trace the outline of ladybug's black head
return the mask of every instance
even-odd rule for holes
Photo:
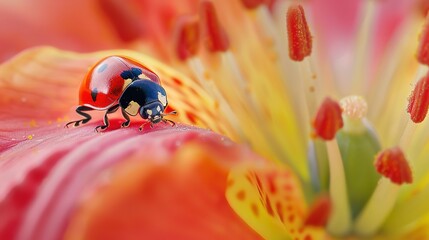
[[[152,123],[159,123],[163,118],[164,106],[158,101],[156,101],[145,105],[140,108],[139,113],[142,118],[145,119],[149,120]]]

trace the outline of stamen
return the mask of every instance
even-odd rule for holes
[[[426,18],[426,19],[422,32],[420,36],[418,49],[417,53],[417,57],[418,61],[422,64],[429,65],[429,14]]]
[[[348,233],[351,227],[351,223],[352,219],[347,190],[347,188],[343,162],[338,144],[335,138],[331,141],[326,141],[329,163],[329,173],[330,171],[329,188],[330,196],[332,203],[332,213],[329,218],[327,229],[334,235],[340,236]]]
[[[206,0],[201,2],[201,14],[202,20],[201,20],[204,32],[204,37],[205,45],[209,51],[214,52],[221,52],[226,51],[229,47],[229,41],[228,37],[226,33],[220,24],[218,20],[216,12],[213,3],[210,1]]]
[[[328,97],[324,101],[320,107],[318,111],[313,124],[314,128],[314,134],[319,137],[325,140],[332,140],[335,136],[336,132],[343,127],[343,121],[341,115],[341,109],[339,104]]]
[[[339,104],[329,98],[325,98],[317,113],[314,124],[315,135],[325,140],[331,140],[326,142],[326,146],[328,155],[330,176],[329,183],[330,198],[332,199],[332,204],[333,208],[331,216],[329,217],[328,230],[335,235],[343,235],[347,233],[351,226],[351,214],[347,192],[347,187],[343,162],[338,143],[335,138],[335,136],[338,130],[343,127],[343,121],[341,115],[341,109]]]
[[[329,197],[327,196],[321,196],[315,201],[310,209],[309,213],[304,222],[304,225],[307,226],[323,227],[326,225],[331,212],[332,205]]]
[[[422,122],[425,118],[428,111],[429,103],[429,72],[428,74],[419,80],[416,85],[409,99],[409,103],[408,105],[407,112],[410,113],[411,120],[416,123],[418,123]]]
[[[370,119],[379,119],[386,122],[391,122],[391,117],[382,119],[379,118],[380,115],[391,115],[383,113],[388,113],[390,108],[389,105],[392,101],[389,97],[389,93],[401,91],[401,87],[404,80],[402,72],[409,74],[410,68],[411,68],[407,63],[415,59],[415,53],[412,53],[408,50],[410,47],[409,43],[415,41],[414,37],[418,34],[415,26],[420,22],[418,18],[414,16],[406,19],[397,29],[386,47],[385,53],[382,57],[380,66],[376,76],[372,81],[365,96],[371,104],[371,110],[368,117]],[[398,131],[401,127],[395,127],[390,124],[380,124],[386,126],[384,131],[390,132],[386,135],[393,139],[399,134]],[[423,76],[425,74],[419,74],[426,66],[421,65],[415,75]],[[382,130],[379,126],[379,130],[382,131]],[[388,128],[392,130],[387,130]]]
[[[398,146],[393,148],[384,150],[376,158],[375,166],[378,172],[389,179],[389,182],[386,178],[382,178],[370,199],[356,221],[354,227],[355,232],[362,235],[372,235],[379,229],[391,212],[395,204],[399,191],[399,185],[405,183],[412,183],[412,174],[407,161],[402,151]]]
[[[102,11],[113,26],[121,40],[126,42],[130,42],[139,38],[144,34],[140,16],[136,11],[136,8],[125,2],[113,0],[101,0],[97,1]]]
[[[394,206],[398,195],[399,189],[399,185],[394,184],[390,181],[385,178],[382,178],[379,183],[379,184],[368,202],[365,206],[363,210],[357,218],[353,227],[354,231],[360,235],[366,236],[370,236],[376,232],[381,226],[385,221],[387,217],[390,213]]]
[[[179,59],[184,60],[188,59],[196,54],[198,50],[199,32],[199,28],[197,18],[189,17],[184,17],[179,19],[177,27],[177,39],[176,52]]]
[[[402,151],[399,147],[389,149],[385,150],[376,156],[375,166],[378,172],[384,176],[390,179],[392,182],[400,185],[404,183],[412,183],[412,173],[407,161]]]
[[[245,8],[249,9],[253,9],[257,8],[265,2],[264,0],[241,0],[241,1]]]
[[[359,94],[363,94],[364,89],[366,86],[367,82],[362,80],[369,78],[366,76],[368,67],[367,65],[370,51],[370,39],[372,31],[372,27],[376,25],[372,23],[374,22],[376,15],[375,8],[379,1],[368,0],[363,2],[363,9],[360,21],[361,22],[357,37],[355,52],[355,61],[353,71],[352,89],[355,89],[355,92]]]
[[[289,41],[289,55],[292,60],[297,61],[302,61],[305,57],[310,55],[312,50],[312,37],[309,30],[305,16],[304,10],[301,5],[292,5],[288,8],[287,15],[287,29]]]
[[[240,123],[236,114],[232,109],[230,105],[226,100],[222,93],[219,90],[214,83],[213,79],[209,79],[206,75],[207,70],[202,62],[200,58],[194,57],[188,59],[187,62],[190,68],[194,74],[199,83],[217,102],[220,110],[220,114],[224,116],[228,121],[226,122],[230,123],[231,127],[228,132],[237,134],[239,138],[244,139],[244,134],[240,127]]]

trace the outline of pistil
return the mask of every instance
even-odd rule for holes
[[[370,197],[376,186],[379,176],[373,166],[373,160],[375,155],[380,149],[380,145],[376,136],[366,119],[367,105],[366,101],[361,96],[350,96],[342,99],[340,102],[342,109],[342,117],[344,121],[344,128],[339,131],[336,136],[340,149],[344,167],[348,192],[348,196],[352,214],[353,220],[364,206]]]

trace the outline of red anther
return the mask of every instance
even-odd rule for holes
[[[99,4],[102,11],[113,26],[118,35],[122,40],[126,42],[130,42],[142,37],[144,33],[144,29],[141,23],[142,19],[140,15],[136,12],[134,7],[128,3],[122,1],[110,0],[102,0],[96,2]]]
[[[241,0],[242,4],[248,9],[254,9],[265,3],[265,0]]]
[[[387,149],[378,154],[376,157],[374,165],[375,165],[377,171],[382,175],[390,179],[394,183],[399,184],[408,183],[412,183],[412,173],[409,165],[402,151],[398,146],[393,148]]]
[[[315,119],[313,123],[314,129],[314,134],[319,137],[325,140],[332,140],[335,136],[337,131],[343,127],[342,111],[340,105],[335,101],[327,97],[322,104],[319,109],[316,115]]]
[[[312,37],[305,17],[304,8],[300,5],[293,5],[288,8],[287,15],[287,21],[286,19],[289,44],[289,55],[292,60],[297,61],[302,61],[305,57],[310,55],[312,50]]]
[[[221,52],[228,50],[229,46],[229,41],[228,37],[226,33],[220,24],[218,20],[216,12],[213,3],[210,1],[201,1],[201,21],[203,28],[205,45],[209,51],[216,52],[220,51]]]
[[[418,0],[417,3],[417,9],[418,11],[421,15],[423,17],[427,16],[429,8],[429,1],[425,0]]]
[[[429,105],[429,72],[428,74],[419,80],[411,94],[409,98],[409,102],[407,110],[408,113],[410,113],[411,120],[416,123],[418,123],[422,122],[425,118],[427,114]]]
[[[325,226],[328,220],[331,213],[332,208],[332,204],[330,198],[327,196],[322,196],[318,198],[317,198],[311,207],[309,212],[304,222],[305,227],[306,226],[310,226],[321,227]]]
[[[429,65],[429,16],[427,16],[426,19],[423,30],[422,31],[420,36],[418,49],[417,53],[417,57],[418,61],[422,64]]]
[[[179,19],[177,27],[177,39],[176,52],[179,59],[184,60],[195,55],[198,51],[199,31],[198,21],[197,18],[188,17],[184,17]]]

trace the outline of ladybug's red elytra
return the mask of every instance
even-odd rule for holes
[[[175,114],[177,112],[163,113],[168,104],[166,91],[160,84],[159,77],[152,71],[138,62],[123,56],[108,56],[95,64],[88,72],[81,84],[79,94],[79,105],[76,109],[76,112],[85,118],[79,120],[68,122],[66,127],[72,124],[76,126],[87,123],[91,120],[91,116],[85,112],[93,110],[106,110],[104,117],[104,125],[96,126],[96,131],[107,129],[109,125],[108,114],[115,113],[120,107],[123,117],[127,120],[120,125],[127,128],[130,123],[130,119],[129,115],[134,116],[138,114],[144,119],[148,120],[152,126],[162,121],[171,123],[174,127],[174,122],[163,117],[170,114]]]

